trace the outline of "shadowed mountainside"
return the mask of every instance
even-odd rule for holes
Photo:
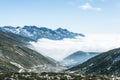
[[[116,48],[118,49],[115,49],[102,53],[101,54],[94,57],[81,64],[76,66],[69,69],[67,70],[70,71],[77,72],[87,74],[120,74],[120,48]]]

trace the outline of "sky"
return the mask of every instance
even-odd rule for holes
[[[69,31],[77,32],[85,34],[120,34],[120,11],[120,0],[0,0],[0,26],[18,26],[31,25],[35,25],[41,27],[47,27],[53,29],[55,29],[59,27],[65,28],[71,30]]]

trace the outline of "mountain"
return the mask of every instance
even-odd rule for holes
[[[67,70],[70,71],[77,72],[87,74],[120,74],[120,48],[116,48],[118,49],[115,49],[105,52],[94,57],[81,64],[76,66],[69,69]]]
[[[26,45],[27,44],[28,46],[29,42],[30,41],[35,41],[31,39],[23,36],[19,35],[9,32],[4,31],[0,29],[0,42],[4,42],[2,41],[7,42],[14,44],[21,45]]]
[[[5,27],[1,27],[0,29],[6,32],[7,30],[7,32],[11,32],[22,36],[27,37],[36,41],[41,38],[46,38],[54,40],[61,40],[65,38],[74,38],[78,36],[84,37],[86,35],[71,32],[66,29],[59,28],[55,30],[50,29],[43,27],[31,26],[17,27],[7,26],[3,26]]]
[[[88,52],[78,51],[70,55],[65,58],[64,59],[61,63],[69,67],[73,67],[74,66],[82,63],[95,56],[99,54],[98,52]]]
[[[25,45],[29,45],[28,42],[32,40],[31,39],[18,35],[8,32],[4,32],[0,30],[0,72],[6,72],[4,73],[15,72],[34,72],[51,71],[57,71],[61,70],[62,67],[57,63],[48,58],[33,50],[32,50]]]

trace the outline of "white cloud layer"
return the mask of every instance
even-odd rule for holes
[[[83,38],[71,39],[57,40],[41,39],[40,39],[36,42],[30,42],[33,46],[34,49],[44,55],[51,57],[56,60],[60,61],[61,60],[67,56],[79,50],[83,51],[92,52],[90,51],[95,52],[101,52],[116,48],[120,47],[120,35],[90,35],[90,36]]]
[[[90,3],[86,3],[83,5],[78,7],[83,10],[90,10],[101,11],[101,8],[97,7],[93,7]]]

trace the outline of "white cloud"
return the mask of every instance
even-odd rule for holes
[[[84,38],[78,39],[71,39],[57,40],[41,39],[37,41],[39,42],[30,42],[33,46],[34,49],[42,54],[53,58],[54,59],[59,61],[60,60],[61,60],[67,56],[79,50],[83,51],[92,52],[101,52],[116,48],[120,47],[120,35],[89,35],[89,36]]]
[[[99,11],[101,11],[101,8],[94,8],[94,10]]]
[[[86,3],[83,5],[78,7],[84,10],[90,10],[101,11],[101,8],[97,7],[93,7],[90,3]]]
[[[81,8],[84,10],[88,10],[93,8],[92,7],[89,3],[85,3],[84,5],[78,7]]]

